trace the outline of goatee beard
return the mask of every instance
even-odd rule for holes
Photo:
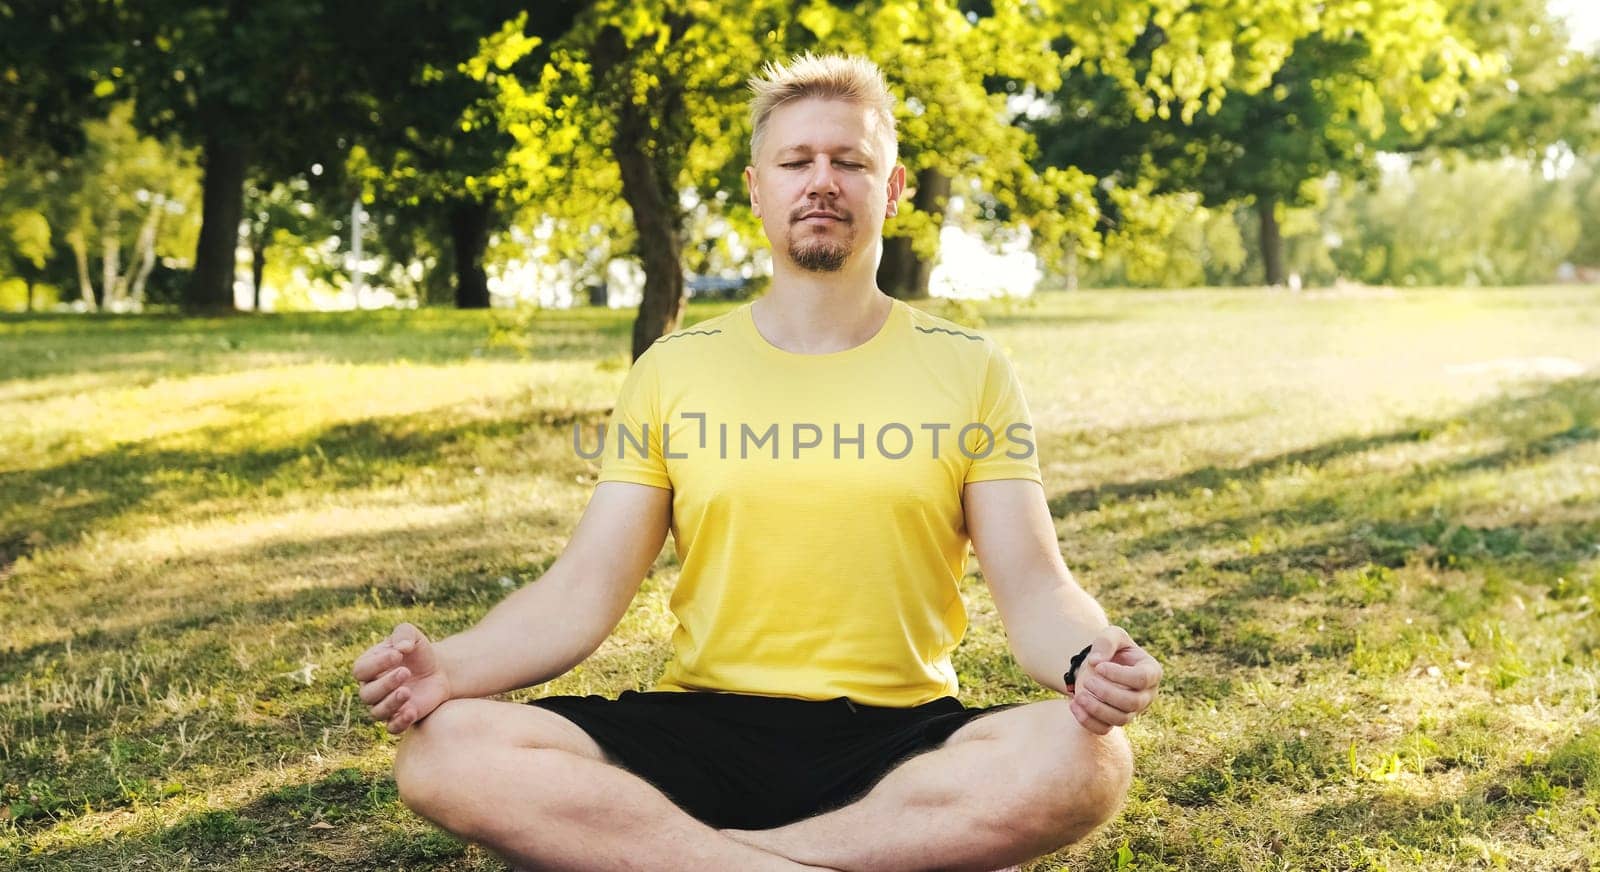
[[[817,244],[802,246],[792,240],[789,247],[789,256],[796,265],[805,270],[813,272],[834,272],[840,270],[848,257],[848,250],[846,246],[830,243]]]

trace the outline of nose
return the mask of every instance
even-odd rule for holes
[[[836,196],[838,192],[837,177],[830,158],[826,155],[818,155],[813,162],[813,167],[807,181],[807,196]]]

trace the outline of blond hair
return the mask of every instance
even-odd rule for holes
[[[891,168],[897,159],[897,138],[893,112],[894,100],[877,65],[863,56],[815,55],[807,52],[791,58],[788,63],[770,62],[765,66],[760,77],[752,77],[748,83],[753,95],[750,106],[752,129],[750,152],[752,161],[759,152],[770,116],[778,108],[791,102],[809,98],[832,99],[862,106],[873,110],[882,129],[887,131],[889,150],[886,163]]]

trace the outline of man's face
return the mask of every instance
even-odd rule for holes
[[[781,106],[770,115],[761,150],[745,172],[753,211],[760,219],[775,253],[781,253],[799,267],[812,272],[835,272],[862,258],[875,258],[885,216],[892,214],[904,183],[904,167],[889,167],[888,137],[870,108],[836,100],[804,99]]]

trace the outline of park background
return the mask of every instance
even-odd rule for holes
[[[1011,356],[1033,409],[1047,491],[1068,566],[1114,617],[1167,665],[1164,695],[1129,731],[1141,762],[1122,818],[1035,869],[1594,869],[1600,861],[1600,287],[1600,10],[1577,0],[1252,0],[1248,2],[621,2],[336,4],[66,0],[0,6],[0,864],[25,869],[493,869],[495,860],[430,828],[399,805],[388,771],[394,742],[362,716],[348,663],[401,619],[440,635],[463,628],[554,561],[593,487],[596,465],[572,452],[572,428],[604,422],[630,360],[654,339],[760,295],[771,267],[738,174],[748,160],[745,80],[764,62],[804,50],[866,53],[890,79],[912,189],[887,238],[878,281],[885,291],[996,338]],[[669,543],[613,639],[574,673],[517,697],[647,686],[664,664],[677,564]],[[956,662],[969,704],[1046,698],[1012,663],[975,560],[962,586],[974,624]]]

